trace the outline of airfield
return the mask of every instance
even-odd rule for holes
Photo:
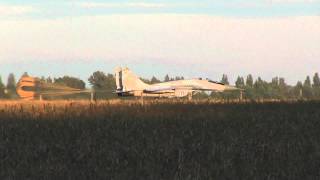
[[[163,99],[153,100],[125,100],[117,99],[105,101],[0,101],[0,108],[0,175],[1,179],[51,178],[94,179],[303,179],[316,179],[320,177],[320,132],[320,101],[281,101],[277,100],[263,101],[226,101]]]

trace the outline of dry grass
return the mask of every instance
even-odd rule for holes
[[[142,179],[303,179],[320,179],[320,102],[314,102],[221,102],[206,100],[196,101],[174,100],[137,101],[131,100],[113,100],[94,103],[87,101],[49,101],[45,102],[35,101],[8,101],[0,103],[0,179]]]

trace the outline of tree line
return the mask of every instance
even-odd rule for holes
[[[283,77],[275,77],[269,82],[264,80],[260,77],[254,79],[252,75],[250,74],[245,77],[238,76],[235,82],[235,86],[243,90],[243,98],[250,99],[320,99],[320,81],[319,74],[315,73],[312,77],[308,76],[304,81],[299,81],[294,85],[288,85]],[[107,73],[107,74],[101,71],[96,71],[87,79],[92,89],[96,91],[97,98],[111,98],[116,96],[110,92],[115,91],[116,87],[115,78],[113,74]],[[63,85],[78,89],[86,89],[86,83],[82,80],[76,77],[68,76],[64,76],[56,78],[46,77],[41,77],[40,81],[51,84]],[[0,75],[0,99],[14,99],[18,98],[15,91],[17,81],[14,74],[10,73],[5,85]],[[213,92],[211,93],[201,92],[194,97],[198,98],[232,99],[239,98],[239,92]],[[151,84],[176,80],[184,80],[183,76],[170,77],[168,74],[161,80],[154,76],[150,79],[142,78],[140,79],[146,83]],[[223,74],[220,82],[227,85],[230,85],[227,74]],[[22,76],[29,76],[25,72]]]

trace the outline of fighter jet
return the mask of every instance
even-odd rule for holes
[[[242,90],[235,87],[227,85],[214,81],[207,79],[204,80],[200,78],[197,79],[181,80],[172,81],[154,84],[146,84],[136,75],[132,71],[127,68],[116,68],[115,73],[116,84],[117,88],[115,92],[119,96],[129,96],[152,97],[165,97],[169,98],[178,97],[184,97],[188,96],[190,100],[194,94],[204,91],[224,92],[223,91]],[[91,90],[87,90],[77,89],[65,86],[43,82],[38,78],[26,76],[21,78],[18,83],[16,91],[20,98],[26,100],[41,99],[42,96],[57,96],[74,94],[83,93],[91,93],[91,100],[96,92]]]
[[[129,96],[152,97],[166,97],[170,98],[177,97],[184,97],[188,96],[190,100],[194,94],[203,91],[209,91],[220,92],[227,91],[240,90],[238,88],[214,81],[207,79],[202,79],[200,78],[196,79],[180,80],[165,82],[154,84],[148,84],[144,83],[141,79],[130,70],[128,68],[124,68],[119,67],[115,69],[116,87],[117,85],[116,93],[120,96]]]

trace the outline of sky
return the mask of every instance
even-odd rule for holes
[[[267,81],[276,76],[285,77],[288,84],[294,84],[299,80],[304,80],[307,75],[312,75],[316,72],[320,72],[320,0],[225,0],[150,0],[146,1],[140,0],[135,1],[121,0],[54,0],[0,0],[0,74],[4,82],[11,71],[18,77],[25,71],[34,76],[46,76],[56,77],[68,75],[80,78],[86,81],[93,72],[98,70],[111,74],[116,66],[127,66],[140,76],[148,78],[155,76],[162,79],[167,73],[171,76],[183,76],[187,78],[201,77],[219,80],[224,73],[228,75],[232,83],[238,75],[245,76],[250,73],[256,78],[260,76]]]

